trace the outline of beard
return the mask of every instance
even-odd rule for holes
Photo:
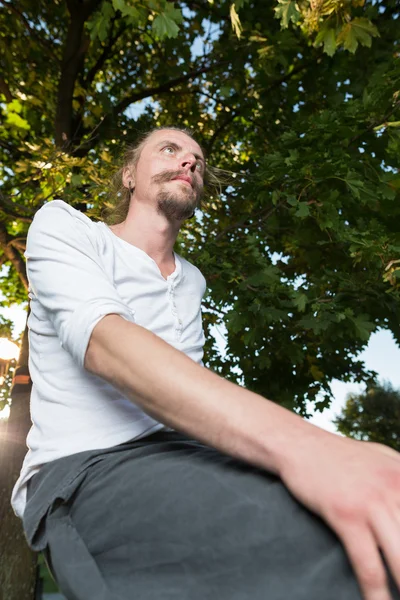
[[[158,191],[156,199],[157,201],[157,209],[159,213],[164,215],[169,221],[182,221],[192,217],[196,208],[200,207],[203,187],[198,185],[197,181],[193,180],[193,187],[190,187],[183,183],[179,186],[180,190],[174,191],[167,190],[164,186]],[[182,172],[170,171],[164,171],[153,178],[153,183],[164,183],[173,179],[182,174]]]
[[[184,220],[192,216],[195,210],[197,203],[195,194],[188,188],[185,195],[186,197],[182,198],[184,192],[176,193],[165,190],[160,190],[157,195],[157,206],[158,212],[162,214],[170,221],[178,220],[179,221]],[[188,191],[190,195],[187,194]]]

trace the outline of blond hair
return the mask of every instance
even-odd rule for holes
[[[125,168],[130,167],[136,168],[142,151],[148,140],[154,132],[164,130],[170,130],[182,132],[191,138],[195,139],[193,130],[186,128],[182,128],[174,126],[163,126],[154,128],[142,134],[134,144],[127,146],[121,160],[121,165],[117,172],[113,175],[110,184],[109,195],[109,200],[102,212],[102,217],[107,224],[111,225],[121,223],[126,219],[129,208],[131,196],[129,189],[124,186],[123,181],[123,173]],[[221,194],[223,185],[227,185],[233,182],[230,172],[208,165],[206,160],[204,178],[204,193],[203,198],[207,199],[216,195]],[[206,159],[206,153],[200,144],[203,154]]]

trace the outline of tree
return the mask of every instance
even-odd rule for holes
[[[3,0],[3,28],[5,32],[3,130],[0,152],[3,164],[0,244],[6,271],[0,286],[10,302],[26,300],[26,278],[23,254],[26,232],[35,210],[57,194],[95,218],[107,201],[104,186],[121,142],[134,140],[138,131],[154,124],[176,122],[194,127],[214,163],[237,172],[236,184],[205,205],[202,220],[188,224],[178,240],[179,249],[202,268],[211,286],[205,304],[205,327],[224,321],[228,330],[228,354],[224,361],[210,339],[207,349],[207,364],[233,380],[241,370],[243,384],[303,413],[308,399],[321,408],[330,402],[330,382],[333,377],[360,381],[373,377],[354,358],[378,327],[389,327],[398,340],[398,235],[394,224],[398,215],[399,67],[395,52],[398,39],[396,3],[321,3],[310,12],[307,4],[254,2],[218,3],[200,2],[175,8],[170,2],[154,1],[140,6],[118,0],[76,2],[43,3],[11,5]],[[135,119],[130,107],[145,99],[153,100]],[[203,52],[192,59],[191,48],[202,39]]]
[[[234,185],[224,186],[222,194],[205,201],[201,217],[186,224],[178,239],[177,250],[202,269],[210,285],[204,303],[205,329],[225,322],[227,329],[227,354],[222,358],[210,335],[206,346],[205,363],[217,372],[305,415],[307,400],[322,408],[331,402],[330,379],[372,381],[373,375],[353,357],[367,344],[370,334],[380,327],[389,328],[399,342],[399,235],[396,223],[399,216],[400,85],[398,9],[395,0],[313,3],[290,0],[232,0],[172,3],[165,0],[59,0],[55,3],[0,0],[1,51],[0,212],[0,288],[9,303],[27,301],[27,281],[23,254],[28,227],[37,208],[58,195],[95,219],[109,201],[107,182],[121,146],[136,139],[138,132],[152,126],[176,123],[194,128],[212,163],[235,173]]]
[[[335,420],[335,424],[340,432],[355,439],[385,444],[400,452],[400,391],[393,388],[389,383],[381,385],[377,384],[370,387],[364,392],[359,394],[351,394],[347,396],[346,404],[341,413]]]

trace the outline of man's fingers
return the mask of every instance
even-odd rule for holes
[[[349,526],[347,522],[345,527],[343,527],[341,538],[354,570],[362,592],[364,600],[392,600],[389,590],[386,573],[375,538],[370,530],[363,526]]]
[[[376,540],[384,555],[391,573],[400,591],[400,508],[395,508],[396,514],[392,515],[389,510],[380,512],[373,516],[371,524]]]

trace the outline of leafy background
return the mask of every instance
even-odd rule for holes
[[[206,364],[222,375],[304,415],[330,406],[337,381],[373,386],[376,375],[361,353],[377,330],[399,343],[399,269],[400,124],[399,7],[395,0],[199,0],[180,2],[161,0],[0,0],[0,247],[1,335],[10,335],[7,307],[26,304],[28,289],[24,257],[26,235],[35,211],[58,196],[96,220],[107,203],[112,202],[108,183],[124,146],[152,126],[174,124],[192,127],[207,152],[209,163],[231,171],[235,177],[182,228],[175,249],[200,267],[209,282],[204,304],[205,333],[224,332],[225,349],[209,334],[205,352]],[[36,557],[30,553],[9,504],[10,490],[20,469],[29,419],[29,390],[14,392],[6,438],[0,434],[0,517],[3,534],[0,543],[0,585],[9,600],[32,600],[36,583]],[[0,396],[0,407],[9,404],[10,377]]]
[[[222,354],[212,335],[207,338],[206,363],[211,369],[305,415],[309,406],[327,407],[332,399],[331,380],[371,382],[375,375],[355,358],[378,328],[388,329],[399,342],[399,173],[400,73],[398,57],[398,8],[395,2],[333,2],[256,1],[175,3],[159,0],[132,2],[125,0],[36,2],[2,2],[2,84],[0,259],[4,265],[0,282],[4,305],[27,300],[27,285],[23,254],[27,229],[36,209],[58,195],[95,219],[108,201],[107,183],[123,146],[149,126],[176,123],[193,127],[212,164],[234,171],[235,182],[205,204],[197,219],[182,228],[176,249],[200,267],[210,284],[204,304],[205,329],[226,326],[226,353]]]

